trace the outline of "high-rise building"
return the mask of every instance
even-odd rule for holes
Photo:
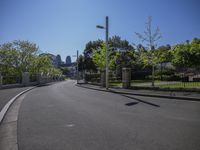
[[[62,61],[61,60],[61,56],[58,54],[56,57],[57,66],[60,66]]]
[[[72,64],[71,63],[71,58],[72,57],[68,56],[66,58],[66,65]]]

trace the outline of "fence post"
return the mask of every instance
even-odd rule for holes
[[[0,88],[2,86],[3,82],[3,78],[0,72]]]
[[[130,88],[130,87],[131,83],[130,85],[131,81],[131,68],[122,68],[122,87],[125,88]]]
[[[106,74],[105,70],[101,70],[100,74],[101,86],[105,87],[106,85]]]
[[[30,79],[29,72],[23,72],[22,75],[22,84],[25,86],[29,85],[30,81]]]

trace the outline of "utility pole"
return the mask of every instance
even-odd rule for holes
[[[79,51],[77,49],[77,83],[78,85],[79,76],[78,67],[79,67],[78,63]]]

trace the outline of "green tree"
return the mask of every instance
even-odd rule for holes
[[[126,40],[122,40],[120,36],[115,36],[117,35],[110,37],[108,42],[110,47],[109,46],[111,52],[118,53],[118,57],[116,59],[115,64],[113,69],[116,69],[117,76],[120,77],[121,77],[122,73],[122,68],[125,67],[134,68],[136,58],[135,57],[135,50],[133,46]]]
[[[106,63],[106,45],[104,42],[93,54],[92,59],[95,64],[98,68],[100,70],[101,70],[105,69]],[[108,65],[110,69],[113,69],[117,58],[119,57],[119,53],[116,52],[112,52],[109,48],[109,52],[108,52],[109,54]]]
[[[160,76],[162,81],[163,79],[163,64],[167,62],[171,62],[172,58],[171,50],[171,46],[169,45],[163,45],[165,46],[160,46],[157,50],[156,48],[158,60],[160,65]]]
[[[23,71],[24,72],[30,72],[31,75],[39,74],[43,74],[60,75],[61,73],[60,69],[55,69],[52,64],[52,62],[49,56],[44,55],[40,55],[38,56],[39,49],[37,45],[28,41],[21,41],[17,41],[11,42],[0,45],[0,73],[4,76],[13,76],[20,77]]]
[[[40,73],[46,74],[50,73],[50,69],[54,68],[53,67],[52,63],[49,57],[44,55],[40,55],[42,56],[36,56],[32,57],[32,62],[30,64],[30,70],[31,74],[42,74]]]
[[[185,70],[185,69],[190,67],[191,68],[199,68],[200,60],[200,39],[194,38],[191,43],[185,43],[176,45],[173,51],[172,50],[173,57],[172,62],[174,66],[181,68]]]
[[[18,41],[14,41],[13,44],[14,48],[18,51],[20,55],[19,59],[20,65],[20,71],[23,72],[29,71],[31,62],[32,62],[34,56],[36,56],[36,55],[39,51],[39,47],[34,43],[28,42],[30,41],[26,41],[16,40]]]
[[[97,68],[92,60],[92,57],[95,50],[96,50],[102,45],[103,41],[102,40],[99,40],[95,41],[91,41],[87,43],[83,53],[84,57],[84,69],[90,72],[97,71]]]
[[[13,43],[9,43],[11,42],[0,45],[0,72],[5,76],[11,76],[15,75],[20,76],[19,65],[20,61],[19,63],[19,52],[13,47]]]

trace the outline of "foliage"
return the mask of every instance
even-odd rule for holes
[[[78,70],[82,72],[85,68],[84,59],[83,55],[80,55],[78,59]]]
[[[36,74],[40,73],[45,74],[49,74],[49,71],[52,67],[53,69],[53,66],[51,62],[51,60],[48,56],[42,55],[38,56],[34,56],[31,63],[30,64],[31,66],[30,71],[32,74]]]
[[[16,76],[20,77],[23,71],[24,72],[30,72],[31,75],[36,74],[43,74],[56,75],[60,75],[61,73],[60,69],[55,69],[52,64],[50,57],[43,55],[38,55],[39,49],[39,47],[35,44],[28,41],[22,41],[18,40],[0,45],[0,73],[2,73],[4,77],[5,76]]]
[[[173,57],[172,62],[174,66],[182,68],[192,67],[193,68],[198,68],[200,63],[200,39],[194,38],[191,43],[185,43],[176,45],[173,51],[172,50]]]
[[[68,68],[66,67],[60,67],[60,71],[61,70],[63,75],[68,76],[70,72]]]
[[[95,49],[92,57],[92,59],[93,61],[98,68],[99,70],[103,70],[105,68],[106,64],[106,45],[104,42],[96,51]],[[108,65],[110,69],[113,69],[117,58],[119,57],[119,53],[115,52],[116,51],[111,51],[111,49],[109,49],[108,52]]]
[[[97,69],[97,68],[92,60],[92,56],[94,52],[94,51],[98,49],[98,47],[100,47],[103,42],[102,40],[98,40],[96,41],[89,41],[86,45],[85,49],[83,53],[84,57],[84,69],[91,72],[92,71],[96,71]]]
[[[128,66],[133,65],[133,60],[136,60],[132,57],[136,55],[134,55],[134,50],[135,50],[133,46],[129,44],[130,43],[126,40],[122,40],[119,36],[114,36],[108,39],[109,46],[109,49],[110,53],[109,60],[114,62],[110,62],[110,66],[112,70],[113,69],[118,68],[119,70],[123,67],[121,66]],[[93,55],[99,53],[99,48],[101,48],[103,43],[103,41],[102,40],[99,40],[95,41],[91,41],[86,44],[86,47],[84,51],[84,69],[88,71],[92,71],[90,70],[96,71],[99,66],[96,66],[96,63],[94,63],[93,58],[94,60]],[[98,63],[101,67],[99,68],[102,68],[105,62],[105,60]],[[118,56],[118,57],[114,57],[115,55],[116,53]],[[102,51],[102,56],[105,56]],[[127,52],[119,52],[122,51],[122,50]],[[119,57],[120,55],[122,57]],[[101,60],[103,60],[102,57]],[[98,60],[95,61],[98,62]],[[113,57],[115,58],[112,58]]]
[[[154,66],[158,65],[159,61],[159,55],[158,51],[145,51],[141,52],[140,58],[144,65],[145,66]]]

